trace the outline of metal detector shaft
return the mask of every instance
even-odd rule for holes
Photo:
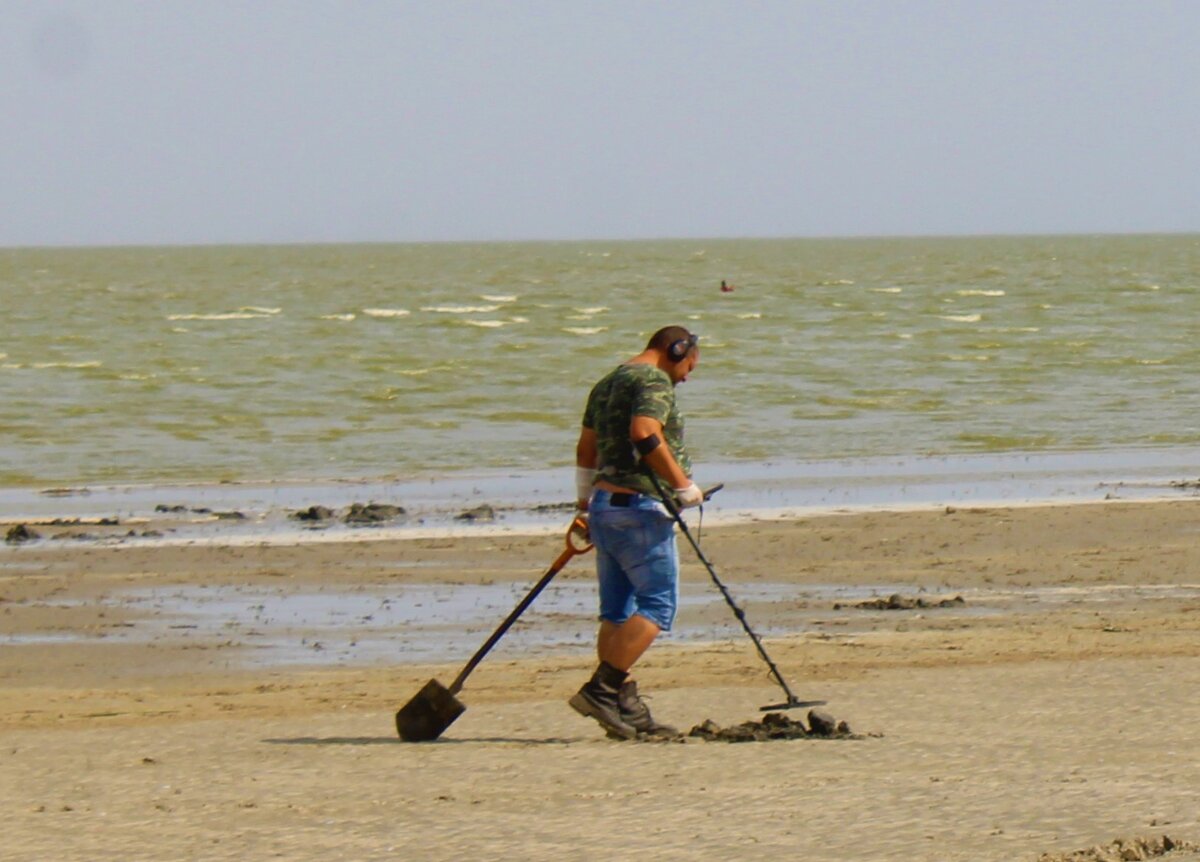
[[[646,471],[650,477],[664,504],[693,548],[699,560],[705,567],[713,581],[747,634],[753,642],[757,651],[769,668],[771,674],[787,696],[786,703],[762,708],[766,710],[821,705],[824,701],[800,701],[793,693],[776,665],[766,651],[759,637],[750,626],[744,613],[720,579],[689,530],[672,496],[666,493],[657,475],[646,465]],[[718,485],[705,494],[705,500],[722,486]]]

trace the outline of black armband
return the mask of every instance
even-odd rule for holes
[[[657,434],[652,434],[642,439],[634,442],[634,446],[639,455],[644,458],[648,455],[660,445],[661,441]]]

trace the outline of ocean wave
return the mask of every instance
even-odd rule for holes
[[[245,310],[240,310],[233,312],[203,314],[199,313],[173,314],[167,316],[166,320],[173,321],[191,320],[212,321],[258,319],[270,317],[273,313]]]
[[[818,286],[850,286],[855,284],[854,280],[844,279],[837,279],[833,280],[828,280],[817,282]]]
[[[73,362],[39,362],[31,363],[29,367],[37,369],[67,368],[72,369],[93,368],[100,367],[104,364],[100,361],[92,360],[93,361]]]
[[[424,312],[454,314],[483,313],[490,313],[498,310],[499,306],[494,304],[483,306],[450,305],[440,306],[432,306],[422,307],[420,310]]]
[[[964,289],[956,291],[956,295],[966,297],[970,296],[991,297],[1006,296],[1006,291],[998,289],[993,290],[977,289]]]
[[[903,289],[899,287],[887,287],[883,288],[872,288],[870,292],[886,294],[899,294],[903,292]]]
[[[515,295],[489,295],[485,294],[480,296],[480,298],[486,301],[494,303],[507,303],[514,302],[519,298]]]
[[[353,313],[344,313],[338,314],[333,314],[321,315],[319,319],[343,321],[352,321],[356,319],[356,315]]]
[[[237,311],[268,315],[275,315],[281,313],[282,309],[280,308],[272,308],[252,306],[240,307]]]
[[[464,320],[463,324],[484,328],[498,328],[506,325],[506,321],[498,320]]]
[[[413,369],[400,369],[394,372],[402,376],[415,377],[424,376],[433,372],[455,370],[452,365],[443,364]]]
[[[592,335],[601,333],[607,331],[608,327],[563,327],[561,331],[578,335]]]
[[[939,319],[953,322],[974,323],[982,320],[982,315],[978,313],[973,314],[955,315],[938,315]]]
[[[595,315],[610,310],[609,307],[603,306],[576,308],[574,310],[580,314],[589,315]]]
[[[383,308],[364,308],[361,312],[369,317],[378,318],[396,318],[409,316],[411,312],[409,310],[400,308],[391,309]]]
[[[753,312],[749,312],[736,315],[737,319],[748,320],[754,320],[761,319],[762,315],[761,313]]]

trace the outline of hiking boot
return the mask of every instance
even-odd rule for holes
[[[618,695],[625,673],[605,663],[601,663],[594,675],[568,702],[570,706],[582,715],[593,718],[607,731],[610,737],[624,739],[635,739],[639,731],[624,720],[618,700]]]
[[[671,726],[658,723],[653,718],[647,705],[638,693],[636,680],[627,680],[620,688],[617,696],[621,719],[641,734],[656,736],[674,736],[679,735],[677,729]]]

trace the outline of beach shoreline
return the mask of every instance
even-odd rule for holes
[[[401,538],[464,537],[494,533],[543,534],[563,529],[573,507],[569,469],[495,470],[385,479],[351,479],[310,482],[241,482],[0,488],[0,528],[16,526],[85,528],[108,541],[152,546],[203,541],[224,544],[335,542]],[[843,512],[908,511],[954,506],[1033,506],[1113,500],[1161,502],[1200,495],[1194,465],[1200,462],[1200,451],[1185,448],[1141,449],[874,458],[800,462],[772,461],[705,464],[702,472],[722,483],[722,489],[704,508],[704,523],[718,525],[813,517]],[[373,522],[349,523],[346,517],[352,506],[393,505],[397,512]],[[327,510],[319,520],[300,519],[315,507]],[[83,539],[80,529],[42,531]]]

